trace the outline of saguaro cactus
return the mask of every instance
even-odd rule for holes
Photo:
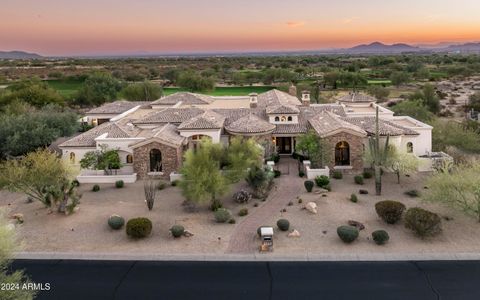
[[[389,142],[389,136],[387,135],[386,141],[384,147],[380,147],[379,121],[379,109],[377,105],[376,109],[375,130],[375,137],[369,137],[369,149],[372,157],[375,177],[375,185],[376,195],[381,195],[381,173],[382,167],[385,163],[387,159]]]

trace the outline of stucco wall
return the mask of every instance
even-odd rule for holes
[[[161,151],[162,157],[162,174],[157,174],[161,177],[167,179],[168,179],[171,172],[178,172],[181,165],[182,158],[183,152],[181,148],[176,148],[156,142],[153,142],[134,149],[133,152],[133,169],[140,179],[147,178],[150,171],[150,151],[153,149],[157,149]]]

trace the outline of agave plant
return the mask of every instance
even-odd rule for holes
[[[374,170],[375,180],[375,185],[376,195],[381,195],[381,176],[382,166],[384,166],[387,160],[388,155],[389,141],[389,136],[387,135],[384,147],[380,147],[379,121],[379,109],[377,105],[376,109],[375,130],[375,136],[369,138],[369,148],[373,166]]]

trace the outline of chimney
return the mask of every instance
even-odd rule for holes
[[[292,83],[290,87],[289,86],[289,90],[288,93],[292,96],[297,97],[297,90],[296,86]]]
[[[310,106],[310,91],[305,90],[303,91],[302,92],[302,105],[305,106]]]
[[[258,103],[258,94],[256,93],[251,93],[250,92],[249,97],[250,108],[256,108]]]

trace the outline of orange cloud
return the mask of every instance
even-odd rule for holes
[[[293,27],[291,28],[297,27],[301,27],[305,25],[305,22],[303,21],[288,21],[287,23],[286,21],[286,25],[289,27]]]

